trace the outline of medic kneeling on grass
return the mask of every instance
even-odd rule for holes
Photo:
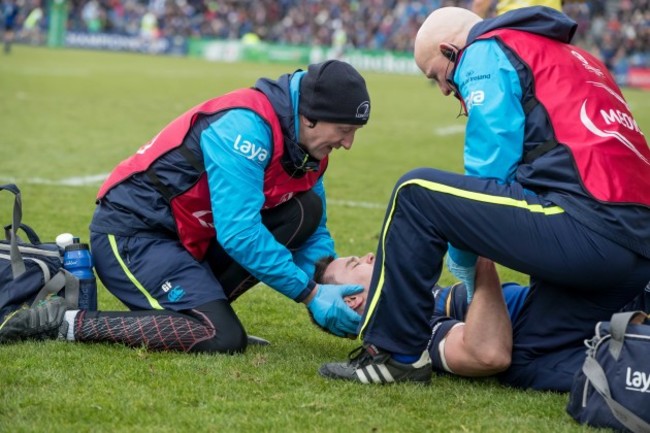
[[[240,89],[197,105],[173,121],[137,152],[117,166],[99,191],[96,210],[91,223],[91,245],[96,271],[104,286],[132,311],[128,312],[66,311],[64,302],[57,298],[18,313],[0,326],[0,343],[32,338],[60,338],[83,342],[110,341],[148,349],[194,352],[235,353],[244,351],[249,342],[264,343],[259,339],[249,337],[230,304],[259,280],[294,301],[304,303],[317,324],[339,336],[356,333],[361,317],[346,305],[342,297],[360,292],[361,286],[316,284],[312,278],[316,259],[335,253],[333,240],[328,230],[323,179],[332,150],[352,148],[356,132],[369,121],[370,101],[364,78],[349,64],[332,59],[275,79],[260,78],[252,88]]]

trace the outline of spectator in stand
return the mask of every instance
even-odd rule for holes
[[[102,29],[102,16],[104,13],[104,9],[102,8],[97,0],[91,0],[85,4],[82,10],[82,19],[86,26],[86,30],[90,33],[99,33]]]
[[[562,0],[474,0],[472,3],[471,10],[482,18],[486,18],[492,15],[493,10],[496,9],[496,14],[499,15],[512,10],[524,7],[537,6],[545,6],[553,8],[560,11],[562,10]]]
[[[22,39],[31,44],[39,45],[42,41],[41,23],[44,19],[44,14],[40,0],[36,0],[32,8],[23,22],[23,27],[21,37]]]
[[[3,25],[3,35],[4,53],[9,54],[11,50],[11,46],[13,42],[15,33],[14,30],[17,24],[17,20],[19,12],[19,8],[16,0],[6,0],[2,2],[0,11]]]

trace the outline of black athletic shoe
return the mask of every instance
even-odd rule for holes
[[[350,353],[348,362],[328,363],[321,366],[319,374],[328,378],[354,381],[366,384],[371,383],[416,382],[429,383],[432,375],[431,361],[427,350],[425,350],[419,360],[411,364],[406,364],[395,361],[389,353],[380,350],[373,345],[363,345]]]
[[[67,331],[67,323],[63,320],[65,312],[67,308],[65,299],[57,296],[44,299],[32,307],[25,307],[10,314],[0,326],[0,344],[26,340],[46,340],[51,339],[64,338]]]

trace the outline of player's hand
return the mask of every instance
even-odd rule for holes
[[[332,333],[338,336],[343,337],[350,335],[356,335],[358,327],[362,317],[349,307],[343,299],[343,297],[357,294],[363,292],[363,287],[355,285],[317,285],[315,297],[306,305],[317,324]]]

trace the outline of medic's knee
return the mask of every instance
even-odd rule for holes
[[[196,343],[190,350],[191,352],[218,353],[233,354],[244,352],[247,346],[247,335],[245,330],[232,307],[227,300],[220,300],[207,303],[199,307],[195,316],[213,331],[210,337]]]
[[[247,346],[247,336],[244,328],[241,326],[232,326],[225,329],[217,329],[215,334],[212,338],[199,342],[192,347],[191,352],[231,354],[243,353]]]

